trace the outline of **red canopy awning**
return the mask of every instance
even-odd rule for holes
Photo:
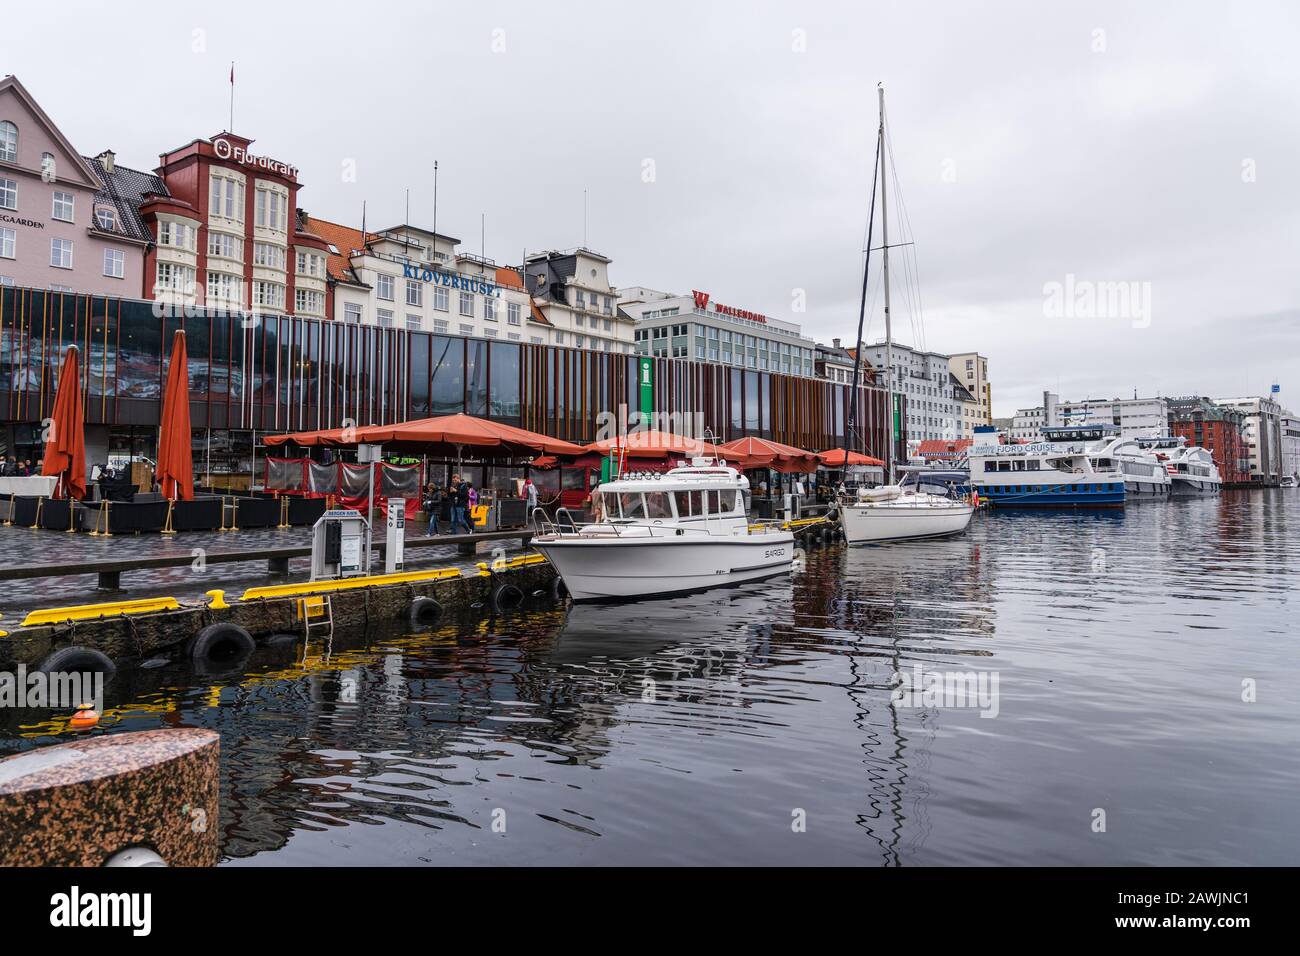
[[[84,413],[82,403],[77,346],[69,346],[59,374],[46,443],[41,473],[46,476],[55,476],[59,479],[56,485],[55,497],[84,498],[86,490],[86,473],[84,449]]]
[[[291,442],[305,447],[318,446],[343,447],[365,444],[399,445],[433,454],[460,455],[467,452],[479,457],[526,457],[543,454],[574,456],[584,453],[582,446],[502,423],[459,413],[389,425],[377,425],[265,436],[263,440],[266,445],[277,446]]]
[[[845,457],[846,453],[845,449],[834,449],[821,452],[817,456],[824,466],[831,468],[841,468],[846,464]],[[847,465],[883,466],[884,462],[879,459],[855,452],[849,450],[848,454]]]
[[[719,447],[726,457],[744,461],[747,468],[770,468],[781,473],[789,474],[814,472],[819,465],[819,461],[815,453],[770,440],[756,437],[746,437],[727,442]]]
[[[193,461],[189,396],[187,351],[184,331],[176,330],[164,397],[160,437],[155,477],[159,481],[162,494],[168,499],[193,500]]]

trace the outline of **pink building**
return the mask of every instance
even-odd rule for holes
[[[116,186],[125,171],[116,170],[111,153],[104,153],[92,163],[78,153],[15,77],[0,78],[0,284],[137,298],[143,294],[143,268],[148,239],[131,197],[119,196]],[[132,174],[146,177],[164,191],[160,181],[147,174]]]

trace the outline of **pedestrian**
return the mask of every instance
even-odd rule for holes
[[[32,464],[30,459],[25,459],[22,465],[21,476],[29,476],[33,475]]]
[[[466,534],[473,533],[467,515],[470,486],[458,473],[452,478],[453,493],[450,528],[451,533],[455,534],[457,528],[463,526]]]
[[[10,454],[0,466],[0,477],[12,477],[16,476],[17,464],[13,456]]]
[[[533,482],[531,478],[525,478],[521,496],[526,502],[527,513],[530,515],[538,505],[539,496],[537,487]]]
[[[428,518],[429,532],[432,536],[439,534],[438,516],[442,505],[443,493],[436,481],[430,481],[427,486],[423,506]]]

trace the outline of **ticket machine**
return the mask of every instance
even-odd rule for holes
[[[313,526],[311,581],[365,575],[369,573],[369,555],[367,545],[369,524],[359,512],[348,509],[326,510]]]

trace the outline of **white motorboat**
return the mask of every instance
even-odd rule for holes
[[[848,544],[859,544],[941,537],[962,533],[967,529],[974,510],[972,503],[939,485],[926,485],[918,474],[907,475],[901,484],[868,489],[859,489],[855,499],[842,503],[840,507],[841,523]]]
[[[566,528],[547,521],[530,543],[554,565],[574,601],[612,601],[664,596],[754,581],[790,572],[795,555],[794,535],[776,524],[750,525],[746,511],[747,478],[734,468],[709,458],[695,458],[662,474],[628,474],[599,486],[593,493],[593,521],[581,525],[571,521]],[[556,519],[562,522],[567,515],[562,508]]]
[[[1111,467],[1101,470],[1093,465],[1097,442],[1108,442],[1114,438],[1116,429],[1111,425],[1042,427],[1043,441],[1024,444],[993,444],[973,445],[968,451],[972,491],[995,506],[1016,508],[1103,507],[1123,507],[1126,499],[1126,485],[1122,475]]]
[[[1139,443],[1154,454],[1163,464],[1171,481],[1170,497],[1188,497],[1211,496],[1220,493],[1222,482],[1221,475],[1210,451],[1202,447],[1187,444],[1184,436],[1164,436],[1152,439],[1139,439]]]
[[[1151,500],[1165,500],[1170,496],[1172,480],[1164,465],[1151,450],[1143,448],[1138,439],[1118,436],[1104,440],[1090,450],[1089,454],[1093,470],[1097,475],[1123,478],[1127,503]]]
[[[1279,486],[1282,488],[1297,488],[1297,477],[1294,475],[1284,475],[1280,480]]]

